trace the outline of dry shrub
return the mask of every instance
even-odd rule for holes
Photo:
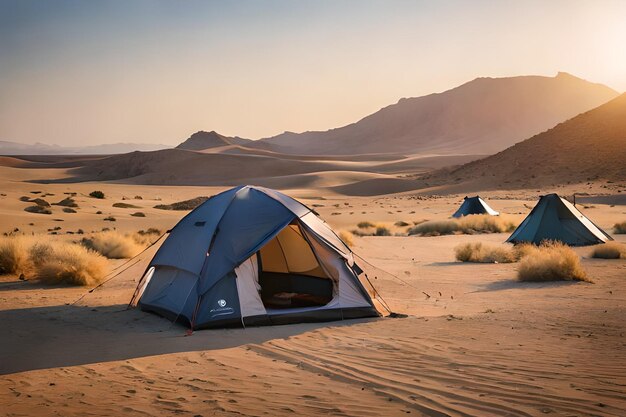
[[[614,227],[613,225],[615,235],[616,234],[626,234],[626,221],[622,221],[624,222],[615,223]]]
[[[361,223],[360,221],[357,225],[358,228],[363,229],[372,228],[376,226],[376,225],[368,221],[362,221]]]
[[[354,244],[354,235],[349,231],[343,230],[341,230],[337,233],[340,238],[347,246],[352,247]]]
[[[611,241],[594,247],[591,255],[593,258],[610,259],[626,259],[626,245],[615,241]]]
[[[377,226],[374,235],[377,236],[391,236],[392,234],[390,230],[387,227],[383,226]]]
[[[194,209],[209,199],[209,197],[205,196],[199,196],[185,201],[177,202],[170,204],[160,204],[153,207],[157,209],[168,210],[192,210]]]
[[[455,234],[499,233],[510,232],[514,230],[516,226],[513,222],[501,216],[479,215],[470,215],[457,219],[453,219],[438,221],[428,221],[417,225],[409,229],[408,234],[412,235],[433,236]]]
[[[394,226],[399,227],[404,227],[409,226],[409,223],[408,223],[404,221],[398,221],[394,223]]]
[[[106,259],[97,253],[80,245],[62,242],[56,242],[53,244],[39,244],[32,247],[33,252],[32,256],[35,267],[35,278],[45,283],[50,284],[95,285],[102,282],[108,271],[108,264]]]
[[[33,238],[22,236],[0,237],[0,274],[15,274],[28,273],[32,267],[29,259],[29,248],[34,242]]]
[[[144,249],[143,245],[134,238],[134,236],[120,233],[116,231],[103,231],[95,234],[88,238],[83,238],[81,242],[83,246],[96,252],[108,258],[113,259],[131,258],[137,255]]]
[[[76,244],[51,240],[43,243],[41,237],[29,236],[14,236],[0,239],[0,273],[24,274],[49,284],[66,283],[76,285],[92,285],[101,282],[108,271],[108,264],[105,258],[94,252]]]
[[[51,210],[43,206],[37,205],[32,205],[34,206],[29,206],[25,208],[24,207],[24,211],[32,213],[43,214],[52,214]]]
[[[581,265],[579,256],[569,247],[559,242],[544,242],[539,246],[529,250],[529,253],[521,259],[518,269],[518,280],[523,281],[556,281],[560,280],[571,281],[584,281],[591,282],[588,278]]]
[[[462,244],[455,247],[455,253],[456,259],[462,262],[487,263],[509,263],[517,261],[517,253],[512,249],[507,247],[486,245],[480,242]]]

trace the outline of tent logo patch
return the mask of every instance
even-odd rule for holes
[[[222,299],[221,299],[217,301],[217,303],[219,306],[220,307],[225,307],[227,303],[226,300]]]

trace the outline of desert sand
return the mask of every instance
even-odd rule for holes
[[[468,264],[455,261],[453,248],[460,243],[477,241],[502,245],[508,234],[485,235],[354,237],[354,253],[380,269],[368,268],[374,284],[393,311],[409,315],[405,318],[386,318],[283,326],[197,331],[188,336],[185,328],[153,315],[126,307],[144,266],[156,247],[129,264],[133,266],[91,294],[84,287],[46,286],[12,276],[0,277],[0,402],[2,415],[233,415],[433,416],[456,415],[608,415],[626,415],[626,310],[626,261],[590,259],[590,248],[576,248],[593,283],[520,283],[515,280],[516,264]],[[74,176],[71,167],[33,168],[20,159],[4,158],[0,170],[0,231],[43,235],[50,239],[78,239],[69,232],[102,230],[103,226],[129,232],[152,227],[167,230],[187,212],[157,210],[152,206],[216,193],[227,187],[167,186],[109,182],[47,183],[30,182]],[[385,195],[385,185],[370,188],[367,196],[357,196],[362,177],[326,171],[308,185],[277,178],[274,186],[312,206],[335,230],[352,230],[359,221],[385,222],[447,219],[462,200],[463,194],[433,195],[408,191]],[[620,192],[607,193],[603,183],[596,184],[580,206],[583,211],[605,230],[626,218],[626,206]],[[540,194],[554,190],[566,195],[577,189],[573,186],[547,190],[494,191],[484,195],[494,209],[520,222]],[[36,196],[31,191],[40,191],[50,203],[63,199],[67,193],[77,193],[78,213],[65,213],[53,205],[51,215],[27,213],[20,196]],[[87,196],[92,190],[103,190],[107,199],[99,200]],[[114,208],[111,204],[124,201],[140,208]],[[61,227],[54,236],[47,234],[52,227]],[[136,210],[145,213],[146,217],[131,217]],[[110,266],[121,266],[125,260],[116,260]],[[117,219],[113,222],[102,220],[109,215]],[[623,243],[626,235],[615,235]]]

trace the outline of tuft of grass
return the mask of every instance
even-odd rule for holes
[[[614,233],[617,234],[626,234],[626,221],[621,222],[615,223],[614,227],[613,225]]]
[[[518,261],[517,253],[513,249],[508,247],[487,245],[480,242],[475,242],[473,243],[467,243],[456,246],[454,250],[456,259],[462,262],[485,263],[510,263]]]
[[[107,260],[99,254],[80,245],[62,242],[55,242],[55,244],[39,244],[32,247],[32,257],[35,268],[35,279],[48,284],[93,285],[100,283],[105,277],[108,271],[109,267]]]
[[[44,207],[50,207],[50,204],[45,200],[41,198],[36,198],[30,201],[30,202],[34,203],[39,206]]]
[[[357,227],[361,229],[372,228],[376,226],[376,225],[368,221],[362,221],[357,224]]]
[[[72,197],[68,197],[62,200],[57,203],[52,203],[55,205],[66,207],[78,207],[78,205]]]
[[[349,231],[343,230],[338,231],[338,235],[340,238],[348,247],[352,247],[354,244],[354,235]]]
[[[409,223],[408,223],[404,221],[398,221],[393,224],[397,227],[404,227],[409,226]]]
[[[145,213],[141,212],[134,212],[136,213],[132,213],[131,216],[136,217],[146,217]]]
[[[21,274],[32,277],[45,283],[54,284],[65,283],[75,285],[94,285],[102,281],[108,271],[108,263],[102,256],[79,245],[73,243],[42,239],[42,236],[13,236],[15,237],[0,238],[0,273]]]
[[[126,203],[122,203],[118,202],[113,204],[112,207],[119,208],[140,208],[140,207],[135,205]]]
[[[131,235],[126,235],[113,230],[96,233],[89,237],[83,238],[80,243],[85,247],[98,253],[108,258],[115,259],[132,258],[141,252],[144,247],[140,242]]]
[[[536,247],[532,248],[527,248],[527,255],[522,258],[519,265],[517,277],[519,281],[527,281],[536,282],[565,280],[566,281],[590,281],[581,265],[579,256],[569,247],[559,242],[553,242],[547,241]]]
[[[153,207],[157,209],[168,210],[192,210],[194,209],[209,199],[209,197],[205,196],[201,196],[191,199],[187,200],[170,204],[160,204]]]
[[[29,237],[21,236],[0,237],[0,274],[16,274],[27,273],[31,270],[31,265],[28,252],[29,248],[33,243],[33,239]]]
[[[391,236],[392,234],[390,230],[387,227],[383,226],[378,226],[374,234],[376,236]]]
[[[38,205],[32,205],[34,206],[29,206],[25,208],[24,207],[24,211],[32,213],[43,214],[48,214],[46,215],[52,214],[52,212],[49,208]]]
[[[110,221],[112,222],[116,221],[116,218],[112,216],[107,216],[109,217],[106,217],[102,220],[106,221]]]
[[[89,195],[90,197],[99,199],[103,199],[105,198],[105,194],[101,191],[92,191]]]
[[[591,256],[594,258],[607,259],[626,259],[626,245],[618,242],[613,241],[609,241],[609,242],[595,246],[593,249]]]
[[[78,212],[74,209],[69,207],[64,207],[62,210],[63,212],[68,213],[76,213]]]
[[[469,215],[458,219],[454,219],[438,221],[430,221],[424,222],[412,227],[408,231],[408,235],[434,236],[454,234],[500,233],[513,231],[517,225],[501,216],[497,217],[488,215]]]

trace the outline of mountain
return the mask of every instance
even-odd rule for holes
[[[332,155],[349,155],[355,153],[431,153],[450,154],[456,153],[491,154],[500,151],[519,141],[550,128],[561,122],[600,105],[617,96],[617,92],[601,84],[595,84],[565,73],[559,73],[555,77],[525,76],[506,78],[479,78],[447,91],[414,98],[406,98],[352,124],[332,130],[307,132],[299,134],[290,132],[253,142],[250,146],[284,153]]]
[[[501,187],[522,188],[584,182],[600,180],[605,181],[626,181],[626,93],[609,102],[585,113],[579,115],[547,131],[532,137],[492,156],[469,163],[448,172],[439,172],[423,180],[440,184],[463,183],[472,183],[479,184],[486,188]]]
[[[214,131],[208,132],[204,131],[200,131],[193,134],[186,140],[177,146],[176,149],[191,150],[203,150],[217,147],[233,145],[246,145],[252,142],[251,140],[235,137],[230,137],[224,136]]]
[[[0,155],[59,155],[82,154],[118,154],[136,151],[150,151],[168,148],[166,145],[152,144],[118,143],[79,147],[65,147],[57,145],[51,145],[39,143],[31,144],[25,144],[7,141],[0,141]]]

